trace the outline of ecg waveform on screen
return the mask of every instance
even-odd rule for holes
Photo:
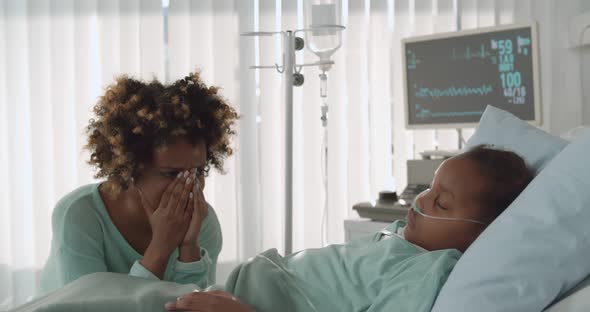
[[[452,51],[451,58],[453,61],[462,60],[466,60],[468,61],[472,59],[488,59],[488,58],[492,60],[492,62],[496,62],[496,57],[491,51],[487,51],[484,44],[481,44],[478,49],[472,49],[468,45],[463,52],[457,52],[454,47]]]
[[[415,93],[415,97],[420,99],[429,98],[438,99],[442,97],[472,96],[483,96],[493,92],[493,87],[488,84],[484,84],[478,87],[470,87],[464,86],[460,87],[452,86],[444,89],[434,88],[420,87],[418,91]]]
[[[413,70],[416,69],[417,65],[421,63],[421,62],[416,56],[416,54],[411,51],[407,51],[407,57],[406,55],[407,62],[407,66],[409,70]]]
[[[421,107],[420,105],[416,105],[416,117],[423,120],[425,119],[438,118],[460,117],[475,116],[481,116],[483,113],[483,111],[474,111],[452,112],[433,112],[429,109]]]
[[[520,27],[493,30],[475,33],[459,33],[455,36],[436,36],[412,39],[404,43],[403,56],[403,65],[407,111],[407,123],[409,127],[417,126],[434,127],[441,125],[462,125],[477,123],[481,117],[486,105],[492,104],[507,110],[525,120],[536,120],[535,110],[536,94],[536,54],[537,46],[533,28],[526,26]]]

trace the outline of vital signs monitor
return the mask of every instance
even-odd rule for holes
[[[407,128],[451,128],[473,127],[479,122],[481,115],[488,104],[510,112],[522,119],[537,124],[541,124],[540,103],[539,59],[536,23],[498,26],[404,39],[402,44],[406,121]]]

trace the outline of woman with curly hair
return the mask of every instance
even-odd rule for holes
[[[84,275],[95,272],[113,272],[148,278],[195,284],[204,287],[214,283],[217,258],[222,246],[221,228],[213,208],[206,203],[203,194],[205,179],[211,166],[223,172],[223,160],[232,154],[230,143],[237,114],[218,93],[216,87],[207,87],[196,72],[168,86],[154,80],[148,83],[123,76],[107,89],[94,108],[95,119],[91,119],[87,128],[88,138],[87,148],[91,153],[90,164],[97,168],[96,178],[104,178],[105,182],[83,186],[71,192],[58,202],[52,216],[53,235],[51,253],[41,276],[41,294],[59,288]]]

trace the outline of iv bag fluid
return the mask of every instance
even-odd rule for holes
[[[331,55],[341,46],[342,36],[341,28],[335,27],[341,25],[341,6],[339,0],[307,0],[305,3],[306,28],[311,30],[305,32],[306,42],[307,48],[320,57],[320,60],[328,60]]]

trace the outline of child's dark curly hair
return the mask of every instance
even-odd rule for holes
[[[498,216],[512,203],[534,178],[534,173],[526,164],[523,158],[514,152],[497,149],[489,145],[477,145],[461,155],[476,163],[482,174],[488,178],[490,191],[483,195],[482,201],[489,211],[493,220]]]
[[[162,146],[180,135],[195,144],[203,139],[207,150],[207,168],[212,166],[223,172],[223,160],[232,154],[233,150],[230,146],[232,136],[236,134],[234,127],[238,116],[235,110],[218,94],[218,87],[207,87],[201,80],[199,73],[191,73],[186,77],[169,85],[164,85],[156,80],[146,82],[123,76],[118,77],[115,83],[107,87],[104,94],[94,107],[95,119],[91,119],[87,128],[88,140],[86,147],[91,153],[89,164],[97,168],[96,178],[107,178],[108,188],[113,195],[128,188],[132,180],[140,177],[145,164],[149,163],[154,149]]]

